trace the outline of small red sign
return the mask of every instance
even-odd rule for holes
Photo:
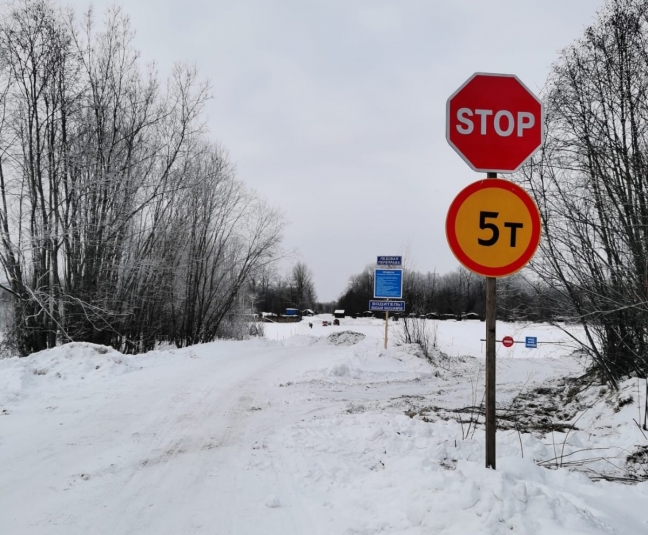
[[[509,173],[516,170],[541,146],[543,138],[543,109],[541,101],[514,75],[475,73],[447,100],[446,136],[449,143],[475,171]]]
[[[510,336],[506,336],[502,339],[502,343],[505,347],[509,347],[513,346],[514,342],[514,339]]]

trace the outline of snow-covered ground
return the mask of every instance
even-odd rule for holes
[[[221,342],[130,356],[93,344],[70,344],[26,358],[0,360],[0,534],[22,535],[129,534],[333,534],[597,534],[644,535],[648,532],[648,482],[631,485],[590,479],[584,474],[623,474],[627,456],[648,441],[633,419],[640,419],[643,393],[634,379],[626,382],[618,395],[595,386],[581,393],[565,392],[560,379],[580,375],[586,364],[560,330],[544,325],[498,324],[498,336],[538,336],[539,349],[526,349],[523,344],[498,348],[498,400],[505,416],[523,407],[526,412],[552,401],[561,404],[562,420],[550,430],[514,423],[497,433],[498,470],[484,469],[484,430],[472,424],[478,413],[461,409],[480,405],[483,394],[483,322],[427,322],[439,348],[434,366],[418,356],[415,346],[383,348],[384,321],[343,319],[339,327],[322,327],[322,316],[296,324],[265,324],[266,338],[240,342]],[[634,470],[639,474],[646,462],[639,457]],[[389,340],[397,339],[397,325],[393,325]],[[546,394],[528,394],[541,385]]]

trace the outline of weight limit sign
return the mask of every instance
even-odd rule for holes
[[[473,183],[460,192],[452,202],[446,218],[446,237],[452,251],[461,264],[473,272],[488,277],[502,277],[515,273],[527,264],[534,254],[539,244],[541,229],[540,217],[536,204],[526,191],[510,181],[500,179],[490,178]]]

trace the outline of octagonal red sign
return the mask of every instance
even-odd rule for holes
[[[544,132],[542,103],[515,75],[475,73],[448,99],[446,109],[447,116],[446,127],[446,136],[449,143],[475,171],[509,173],[517,170],[542,144]]]

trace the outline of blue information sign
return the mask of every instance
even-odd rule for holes
[[[374,298],[397,299],[402,299],[402,275],[403,271],[400,269],[376,269],[374,273]]]
[[[402,256],[377,256],[377,265],[382,266],[402,266]]]
[[[386,312],[405,312],[405,301],[379,301],[369,300],[369,311]]]
[[[528,348],[537,348],[537,337],[531,337],[527,336],[526,338],[525,336],[525,347]]]

